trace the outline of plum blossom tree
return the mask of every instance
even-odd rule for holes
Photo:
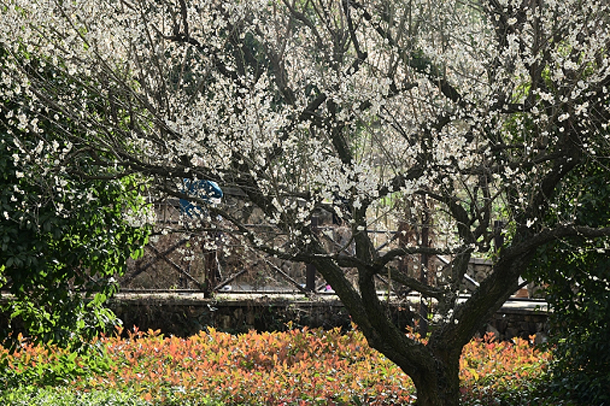
[[[371,346],[382,352],[415,381],[419,405],[457,405],[459,401],[458,365],[462,347],[518,287],[518,278],[542,244],[572,236],[605,241],[610,229],[576,224],[570,212],[561,213],[553,224],[544,221],[550,209],[556,210],[557,191],[585,162],[593,160],[607,172],[610,68],[607,56],[610,40],[607,1],[484,0],[467,2],[358,0],[187,1],[152,0],[48,1],[3,0],[0,39],[10,55],[1,79],[12,86],[3,96],[24,105],[19,125],[36,128],[36,120],[60,112],[81,130],[63,132],[66,140],[78,141],[100,164],[153,177],[160,192],[189,199],[181,190],[183,179],[214,181],[224,188],[238,188],[243,204],[259,210],[267,227],[249,228],[240,213],[222,205],[208,207],[208,213],[223,216],[222,227],[260,251],[287,260],[314,264],[343,302]],[[424,343],[405,334],[388,317],[376,293],[378,275],[430,299],[434,312],[429,339]],[[405,220],[399,205],[387,203],[400,199],[408,201],[415,213],[434,209],[435,243],[431,248],[420,239],[377,247],[367,231],[376,226],[379,212]],[[448,255],[452,260],[448,270],[435,275],[435,283],[410,276],[395,265],[408,255]],[[469,260],[475,254],[493,259],[492,272],[466,301],[457,302]],[[332,243],[329,234],[311,227],[312,217],[323,211],[331,213],[349,229],[345,244]],[[21,55],[33,55],[75,84],[66,86],[42,74]],[[492,240],[503,232],[504,244],[492,253]],[[508,225],[503,231],[492,226],[498,219]],[[355,281],[346,277],[346,269],[357,271]],[[215,226],[211,215],[200,227]],[[196,204],[205,205],[204,200],[189,196]]]

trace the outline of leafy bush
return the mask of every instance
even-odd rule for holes
[[[64,350],[24,344],[12,356],[6,351],[0,357],[4,360],[5,372],[0,374],[4,387],[18,383],[69,385],[72,391],[90,391],[111,390],[137,394],[141,399],[160,406],[256,405],[271,404],[288,406],[305,404],[334,405],[360,404],[375,405],[410,404],[415,400],[413,383],[394,364],[369,346],[360,332],[354,331],[343,334],[338,330],[291,330],[284,332],[232,335],[211,329],[186,339],[165,337],[158,332],[130,332],[127,338],[105,337],[91,345],[99,352],[72,355]],[[525,405],[536,396],[536,383],[543,375],[551,354],[536,349],[526,340],[516,339],[513,343],[493,341],[492,336],[473,341],[465,347],[461,363],[462,394],[463,402],[468,405]],[[62,378],[62,371],[68,374]]]
[[[0,392],[0,403],[4,406],[223,406],[220,402],[210,400],[206,395],[199,396],[195,399],[184,399],[178,395],[169,393],[166,399],[161,403],[152,403],[144,400],[131,391],[122,391],[110,389],[88,391],[76,390],[66,387],[47,387],[43,388],[32,386],[24,386]]]
[[[73,350],[53,345],[34,345],[20,337],[17,347],[12,348],[12,353],[7,350],[0,349],[0,368],[5,372],[0,375],[0,388],[8,388],[26,385],[52,386],[68,384],[79,378],[103,374],[110,370],[111,360],[106,354],[105,345],[98,341],[87,342],[77,350]]]
[[[542,247],[531,265],[530,276],[546,285],[546,299],[553,310],[550,321],[554,333],[552,339],[556,359],[551,365],[551,379],[548,390],[559,399],[567,399],[581,405],[610,405],[610,289],[610,257],[607,252],[610,241],[592,241],[585,238],[574,238],[566,241],[555,241]],[[586,167],[584,171],[573,175],[572,187],[562,190],[562,199],[557,205],[557,214],[548,221],[560,221],[563,213],[570,213],[578,225],[610,227],[610,187],[604,170],[595,162]]]
[[[80,392],[68,390],[64,388],[38,388],[30,386],[0,392],[0,404],[7,406],[147,406],[150,404],[131,394],[124,393],[114,390],[110,390],[87,392]]]
[[[14,338],[12,333],[16,328],[43,342],[51,341],[74,346],[83,337],[89,338],[116,322],[116,317],[104,304],[108,296],[116,291],[115,276],[125,273],[127,258],[140,256],[151,229],[146,221],[135,221],[153,212],[139,192],[144,179],[133,174],[125,175],[121,170],[100,167],[97,159],[82,153],[82,145],[66,137],[85,137],[75,129],[73,118],[55,114],[53,119],[32,117],[29,123],[21,122],[26,114],[37,114],[36,110],[18,104],[32,105],[28,92],[13,91],[18,84],[3,79],[0,83],[0,204],[0,288],[11,295],[4,295],[0,308],[14,324],[0,330],[0,338]],[[13,56],[39,72],[40,77],[54,77],[58,86],[84,86],[82,81],[73,82],[30,53],[19,52]],[[5,73],[10,53],[0,46],[0,72]]]
[[[462,401],[464,405],[472,406],[483,405],[490,406],[544,404],[539,398],[540,386],[545,383],[546,376],[544,372],[551,359],[550,352],[542,352],[534,348],[531,342],[517,337],[510,342],[495,342],[492,334],[481,339],[476,339],[466,346],[461,359]]]

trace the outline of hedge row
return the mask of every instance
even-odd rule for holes
[[[413,383],[394,364],[368,346],[361,333],[354,331],[343,334],[337,330],[293,330],[285,332],[232,335],[211,329],[186,339],[165,337],[158,332],[131,332],[128,337],[105,337],[89,344],[89,350],[79,354],[53,347],[33,346],[24,341],[14,354],[0,348],[0,359],[4,371],[0,375],[0,389],[4,388],[0,404],[38,406],[45,405],[95,406],[102,405],[203,406],[230,405],[340,405],[359,404],[376,405],[409,404],[415,401]],[[465,405],[512,405],[545,404],[537,395],[540,381],[545,378],[550,352],[537,350],[529,341],[517,339],[512,343],[494,341],[491,337],[474,340],[465,347],[461,362],[462,399]],[[33,393],[32,385],[51,387]],[[29,388],[11,391],[21,385]],[[30,403],[15,403],[25,399]],[[53,400],[45,404],[46,398]]]

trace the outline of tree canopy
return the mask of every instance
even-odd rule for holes
[[[518,287],[518,279],[543,244],[572,237],[601,240],[610,234],[608,226],[577,223],[570,212],[557,212],[556,202],[569,178],[591,160],[607,174],[610,70],[607,55],[610,38],[606,0],[527,1],[493,0],[467,2],[444,1],[312,0],[173,2],[164,0],[73,2],[5,0],[0,40],[9,53],[2,80],[10,85],[3,97],[25,104],[16,124],[36,130],[40,121],[59,112],[72,123],[61,136],[83,146],[100,165],[154,178],[159,192],[205,205],[205,201],[182,193],[183,179],[215,181],[222,188],[238,189],[244,204],[261,212],[267,227],[250,228],[240,212],[223,205],[209,207],[209,213],[223,217],[220,226],[266,254],[313,265],[336,291],[370,344],[400,366],[415,381],[420,405],[453,405],[458,403],[458,362],[462,347]],[[427,298],[434,307],[433,328],[427,343],[412,339],[390,321],[376,293],[379,276]],[[435,243],[422,236],[377,247],[370,233],[384,216],[424,230],[408,212],[431,214]],[[470,259],[473,255],[493,260],[492,272],[465,302],[457,302]],[[448,269],[429,270],[423,279],[401,270],[397,262],[411,256],[425,257],[442,254],[451,259]],[[322,212],[330,213],[348,229],[348,239],[340,245],[326,232],[311,227],[312,218]],[[67,86],[41,74],[18,55],[23,51],[36,56],[72,82]],[[492,241],[502,233],[504,244],[492,251]],[[558,222],[546,222],[551,209],[557,214]],[[200,226],[208,228],[217,216],[209,217]],[[356,272],[355,280],[347,278],[347,269]],[[507,224],[503,230],[492,225],[497,221]]]

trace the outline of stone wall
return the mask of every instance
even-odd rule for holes
[[[159,329],[166,335],[188,336],[208,327],[235,333],[247,332],[248,330],[269,331],[287,330],[288,326],[331,329],[336,327],[348,330],[352,324],[348,312],[337,299],[311,300],[293,300],[263,296],[255,299],[232,300],[228,301],[171,298],[157,299],[150,297],[137,296],[132,298],[114,299],[111,306],[124,323],[124,327],[130,329],[136,325],[140,330]],[[538,341],[545,340],[548,333],[547,322],[547,313],[543,311],[521,308],[517,305],[501,309],[479,332],[480,337],[490,331],[500,339],[505,340],[515,337],[527,338],[536,334]],[[413,314],[404,303],[389,303],[386,308],[387,315],[403,328],[407,326]]]
[[[502,340],[508,340],[514,337],[519,337],[527,339],[535,335],[535,341],[537,345],[546,341],[549,333],[548,318],[548,313],[540,311],[524,311],[512,310],[505,312],[501,311],[495,314],[493,318],[486,325],[485,329],[480,334],[491,332],[497,337]]]

